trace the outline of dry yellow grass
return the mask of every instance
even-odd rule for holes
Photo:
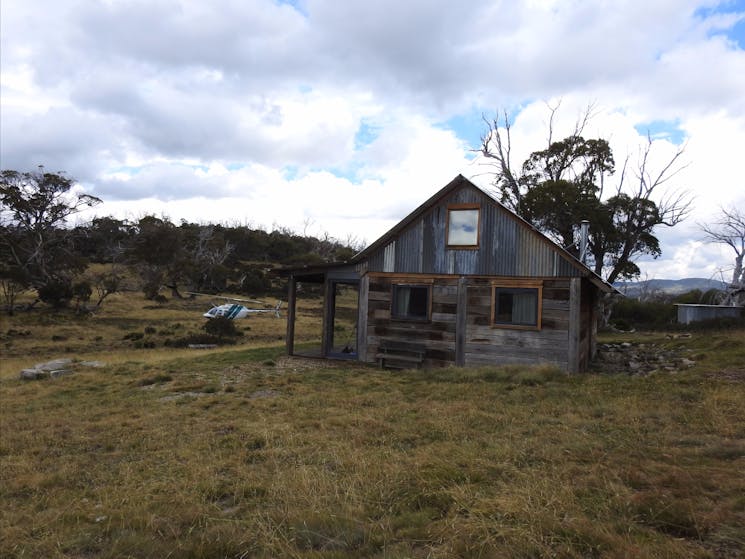
[[[310,557],[739,557],[745,550],[745,412],[745,352],[741,332],[712,332],[684,340],[659,337],[659,341],[697,355],[697,366],[687,372],[643,377],[589,375],[570,377],[549,368],[489,368],[391,372],[349,363],[284,358],[282,346],[251,348],[249,343],[209,353],[159,349],[135,351],[135,360],[123,354],[104,369],[80,369],[74,375],[51,381],[24,382],[9,376],[0,380],[0,557]],[[269,325],[285,323],[265,318]]]
[[[193,355],[196,351],[165,346],[166,340],[173,340],[191,333],[200,333],[206,320],[202,316],[213,303],[220,304],[225,300],[204,296],[186,300],[172,299],[160,305],[144,299],[139,293],[127,292],[113,295],[105,301],[102,307],[93,313],[77,315],[71,310],[57,312],[41,307],[28,312],[19,312],[14,316],[0,315],[0,378],[13,378],[22,369],[46,360],[67,357],[83,361],[98,360],[111,364],[133,361],[145,363],[155,363],[165,360]],[[272,313],[252,315],[235,323],[244,334],[238,341],[240,347],[278,346],[284,343],[286,324],[284,312],[279,320]],[[296,333],[297,343],[306,343],[320,339],[320,300],[313,299],[299,303]],[[229,346],[199,352],[220,353],[233,348]],[[155,347],[141,348],[137,341],[150,340]],[[268,307],[277,304],[277,300],[267,299]],[[141,334],[141,340],[126,339]]]

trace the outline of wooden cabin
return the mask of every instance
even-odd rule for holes
[[[570,372],[584,371],[595,352],[598,298],[614,289],[566,251],[464,177],[460,175],[349,262],[284,270],[288,280],[287,350],[290,355],[305,353],[295,348],[296,298],[298,285],[319,284],[323,293],[320,349],[316,347],[315,356],[352,359],[394,367],[505,364],[553,364]],[[356,323],[348,333],[338,323],[343,316]]]

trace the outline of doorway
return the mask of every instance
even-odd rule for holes
[[[328,305],[329,312],[327,324],[327,338],[328,342],[326,356],[331,358],[344,359],[357,359],[357,330],[359,297],[359,280],[331,280]]]

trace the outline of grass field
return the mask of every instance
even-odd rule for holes
[[[642,339],[685,352],[697,362],[689,371],[636,377],[621,375],[568,376],[549,368],[489,368],[391,372],[354,364],[286,358],[280,344],[285,322],[265,317],[245,322],[251,329],[238,346],[204,352],[166,348],[136,349],[122,336],[146,328],[158,343],[179,322],[185,331],[199,326],[177,307],[140,310],[145,303],[121,299],[99,316],[55,322],[50,316],[3,318],[4,360],[0,388],[0,557],[741,557],[745,548],[745,331],[694,333],[691,338],[669,338],[662,334],[626,335],[615,341]],[[73,375],[51,381],[17,381],[17,367],[48,358],[65,356],[87,359],[97,355],[109,364],[104,368],[78,368]],[[312,340],[315,303],[309,305],[301,336]],[[8,335],[7,330],[31,330],[31,335]]]

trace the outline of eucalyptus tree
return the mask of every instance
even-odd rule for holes
[[[616,175],[616,164],[609,143],[603,139],[585,139],[583,132],[591,116],[592,106],[588,108],[577,122],[572,134],[560,140],[554,140],[554,120],[558,106],[550,109],[547,145],[545,149],[532,152],[520,167],[515,167],[512,160],[512,124],[506,112],[487,122],[479,151],[493,166],[493,184],[502,203],[572,252],[578,254],[575,241],[577,227],[583,219],[590,221],[589,238],[590,266],[610,282],[639,276],[640,270],[633,260],[644,254],[657,258],[661,253],[659,241],[654,232],[657,226],[675,226],[688,216],[691,201],[686,192],[677,190],[667,194],[662,191],[664,186],[686,166],[680,163],[685,148],[679,147],[670,159],[657,170],[650,163],[653,147],[651,138],[641,147],[636,162],[626,157],[614,186],[609,186]]]
[[[2,262],[2,282],[14,282],[19,288],[28,287],[36,290],[40,299],[55,305],[65,304],[72,296],[72,277],[86,267],[86,261],[77,254],[74,248],[72,230],[67,227],[69,218],[84,209],[101,203],[100,198],[80,192],[75,187],[77,182],[63,173],[48,173],[40,166],[37,171],[25,172],[6,170],[0,171],[0,258]],[[7,293],[9,289],[5,285],[2,292]]]

